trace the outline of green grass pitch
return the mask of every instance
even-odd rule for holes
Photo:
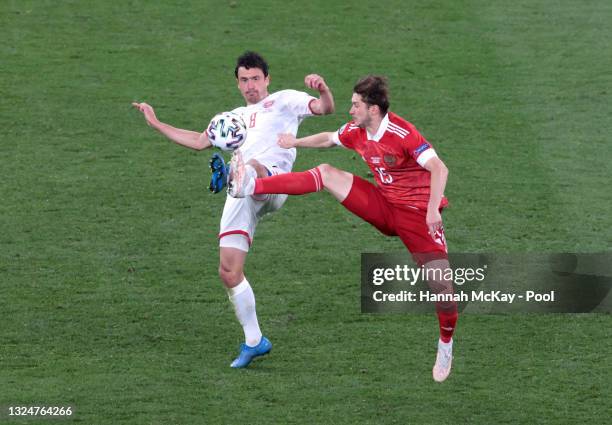
[[[435,146],[451,171],[446,192],[453,206],[444,215],[451,252],[606,252],[612,247],[611,177],[612,4],[606,0],[577,2],[550,0],[417,2],[382,0],[377,2],[189,1],[162,2],[0,1],[0,408],[0,423],[50,423],[40,418],[7,418],[7,406],[71,405],[76,413],[64,422],[91,424],[202,424],[261,423],[284,424],[602,423],[612,416],[610,315],[463,315],[458,323],[453,374],[442,386],[430,379],[438,328],[434,315],[364,315],[359,312],[359,261],[361,252],[399,252],[403,247],[349,214],[326,193],[291,198],[280,212],[261,221],[246,270],[256,292],[260,324],[276,346],[269,357],[240,372],[228,367],[243,336],[217,275],[217,232],[224,196],[207,193],[209,152],[195,153],[171,144],[146,126],[131,101],[151,102],[163,122],[200,131],[212,115],[243,103],[233,78],[234,59],[247,48],[262,52],[271,64],[271,91],[303,87],[303,75],[320,72],[334,91],[337,108],[335,115],[304,121],[299,134],[335,129],[347,120],[352,85],[362,74],[383,73],[390,77],[392,110],[412,121]],[[296,171],[324,162],[366,176],[366,165],[349,151],[338,149],[299,152]]]

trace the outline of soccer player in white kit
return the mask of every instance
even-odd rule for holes
[[[246,52],[238,58],[235,71],[238,87],[247,105],[232,110],[242,116],[248,128],[246,141],[240,149],[246,165],[245,172],[255,177],[263,177],[290,172],[296,157],[295,149],[283,149],[277,145],[277,135],[281,133],[296,134],[300,123],[306,116],[331,114],[334,110],[333,95],[322,77],[316,74],[310,74],[305,77],[305,85],[320,92],[318,99],[300,91],[284,90],[270,94],[268,88],[270,81],[267,62],[256,52]],[[273,345],[261,332],[257,318],[254,292],[244,274],[244,265],[258,221],[264,214],[279,209],[288,195],[264,195],[238,199],[227,196],[221,220],[219,237],[220,251],[219,275],[227,291],[245,335],[245,343],[241,344],[239,356],[232,362],[231,367],[238,368],[246,367],[255,357],[267,354]],[[145,103],[133,103],[144,115],[146,123],[174,142],[191,149],[202,150],[212,146],[205,131],[197,132],[173,127],[158,120],[152,107]]]

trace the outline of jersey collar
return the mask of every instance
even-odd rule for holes
[[[373,140],[371,141],[379,142],[380,140],[383,136],[387,129],[389,121],[388,114],[387,112],[383,118],[376,133],[377,134],[371,135],[366,129],[368,141],[369,140]]]

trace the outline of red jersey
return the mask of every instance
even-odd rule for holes
[[[437,156],[433,148],[412,124],[390,111],[383,119],[375,135],[370,135],[365,128],[360,128],[352,121],[341,127],[334,135],[335,142],[358,152],[371,169],[380,190],[387,201],[393,205],[414,207],[426,211],[430,196],[430,172],[423,167],[427,160]],[[444,208],[448,204],[447,199],[443,197],[440,207]]]

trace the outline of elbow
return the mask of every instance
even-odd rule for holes
[[[442,175],[446,178],[448,176],[449,172],[449,171],[445,164],[443,163],[441,163],[441,171]]]
[[[200,140],[196,141],[193,141],[188,144],[185,144],[185,146],[191,149],[197,151],[201,151],[211,146],[210,144],[205,143]]]
[[[331,114],[335,112],[335,103],[333,99],[333,97],[325,98],[326,97],[321,97],[317,103],[318,113],[320,115],[326,115]]]
[[[194,150],[201,151],[212,146],[211,142],[209,141],[207,136],[204,132],[201,136],[196,139],[194,144],[192,146]]]
[[[199,141],[195,141],[188,144],[185,144],[185,146],[191,149],[196,151],[200,151],[204,149],[205,148],[204,144]]]
[[[445,179],[447,178],[449,171],[445,164],[441,161],[437,160],[431,165],[430,172],[434,175],[439,176]]]
[[[440,175],[443,179],[445,181],[447,180],[449,172],[448,168],[446,167],[444,163],[441,163],[439,167],[439,173]]]

